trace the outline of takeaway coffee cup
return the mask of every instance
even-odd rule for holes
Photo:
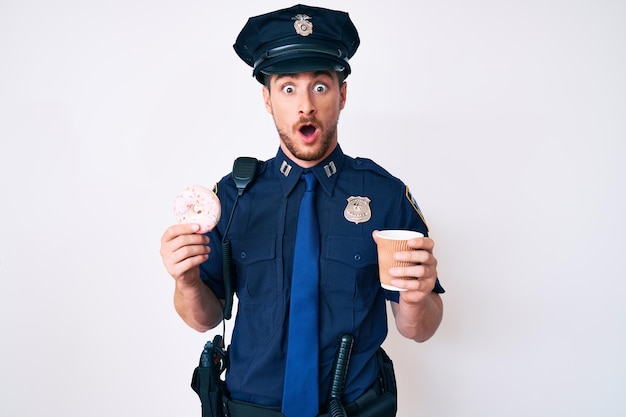
[[[374,238],[377,248],[378,254],[379,274],[382,287],[389,290],[398,291],[404,290],[391,285],[391,280],[393,277],[388,274],[389,269],[393,267],[399,267],[410,266],[412,263],[395,261],[393,258],[395,252],[412,250],[408,245],[408,240],[419,237],[424,237],[423,233],[407,230],[382,230],[375,233]],[[405,277],[405,279],[414,279],[410,277]]]

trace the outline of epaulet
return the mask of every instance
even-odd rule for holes
[[[352,159],[352,165],[355,170],[367,170],[375,172],[383,176],[391,178],[397,178],[392,175],[385,169],[372,160],[367,158],[357,157]]]
[[[404,188],[404,195],[406,199],[421,219],[428,232],[428,226],[422,212],[417,203],[417,202],[411,193],[408,186],[403,183],[400,179],[391,174],[385,169],[372,160],[367,158],[363,158],[357,157],[352,160],[352,164],[355,170],[368,170],[376,173],[384,177],[395,180],[402,184]]]

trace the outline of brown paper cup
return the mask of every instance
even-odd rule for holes
[[[405,290],[391,285],[391,281],[392,277],[388,274],[389,269],[393,267],[402,267],[412,265],[408,262],[400,262],[393,260],[394,252],[413,250],[408,247],[408,240],[418,237],[425,236],[420,232],[405,230],[383,230],[376,232],[374,239],[377,245],[379,270],[379,274],[382,287],[389,290],[400,291]],[[403,279],[412,279],[410,276]]]

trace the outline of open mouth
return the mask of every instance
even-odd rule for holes
[[[299,130],[302,135],[306,137],[310,137],[314,135],[317,129],[315,126],[311,125],[303,125]]]

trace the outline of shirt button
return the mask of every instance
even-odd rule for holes
[[[359,260],[360,262],[362,258],[360,254],[356,254],[355,256],[354,254],[354,260],[358,262]]]
[[[247,256],[246,252],[241,252],[240,257],[241,259],[245,259]]]

